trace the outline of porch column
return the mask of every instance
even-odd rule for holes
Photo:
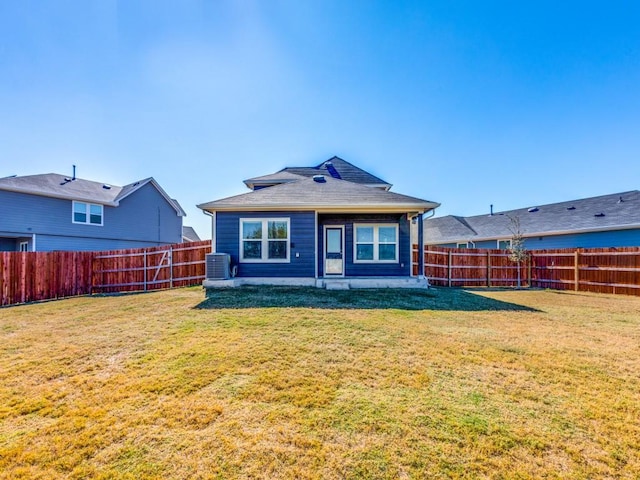
[[[423,219],[423,214],[418,214],[417,218],[418,220],[418,278],[424,278],[424,247],[423,228],[424,224]]]

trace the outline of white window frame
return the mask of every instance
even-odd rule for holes
[[[456,248],[460,249],[461,248],[465,249],[470,247],[468,242],[457,242],[456,244]]]
[[[497,239],[496,249],[505,250],[507,250],[511,248],[512,242],[511,244],[511,239]],[[504,249],[500,247],[501,242],[507,242],[507,246]]]
[[[355,223],[353,226],[353,264],[376,263],[386,263],[388,264],[399,263],[399,224],[395,223]],[[373,228],[373,259],[361,260],[357,259],[357,248],[358,244],[370,244],[370,242],[357,242],[357,231],[359,227],[366,228]],[[393,244],[396,246],[395,251],[395,258],[392,260],[379,260],[379,246],[385,244]],[[379,228],[388,228],[392,226],[395,230],[395,242],[379,243]]]
[[[267,218],[239,218],[239,259],[240,263],[290,263],[290,253],[291,237],[290,218],[286,217],[277,218],[275,217]],[[245,259],[243,244],[245,240],[244,238],[243,225],[244,222],[262,222],[261,252],[262,256],[260,259],[254,258]],[[287,235],[286,239],[270,239],[274,241],[286,241],[286,258],[280,259],[268,259],[268,244],[270,240],[268,237],[268,222],[285,222],[287,226]],[[254,242],[259,239],[253,239]]]
[[[29,250],[29,245],[28,241],[20,241],[19,244],[19,251],[22,252],[28,252]]]
[[[104,225],[104,209],[103,205],[86,202],[76,201],[72,201],[72,223],[77,224],[83,225],[102,226]],[[76,205],[84,205],[85,209],[86,221],[84,222],[76,221],[75,217]],[[90,223],[91,207],[100,207],[100,223]]]

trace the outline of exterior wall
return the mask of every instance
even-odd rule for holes
[[[48,235],[37,235],[36,248],[39,251],[72,250],[75,251],[98,251],[138,248],[163,245],[166,243],[161,243],[113,239],[107,239],[80,237],[71,238],[62,236]]]
[[[119,207],[103,207],[103,226],[76,224],[72,223],[72,201],[14,192],[0,191],[0,230],[16,237],[21,236],[30,237],[36,233],[36,247],[37,251],[60,250],[95,250],[142,247],[176,243],[181,242],[182,219],[173,208],[151,184],[147,184],[121,202]]]
[[[314,211],[292,212],[275,211],[254,213],[242,212],[217,212],[215,232],[216,238],[216,252],[230,254],[232,264],[238,266],[238,277],[315,277],[315,215]],[[286,263],[239,263],[240,243],[240,218],[290,218],[290,261]]]
[[[147,184],[134,193],[121,201],[118,207],[109,207],[109,217],[105,214],[105,226],[109,221],[109,237],[122,240],[152,242],[156,245],[178,243],[182,241],[182,217],[178,216],[175,210],[158,191],[153,185]]]
[[[640,246],[640,228],[633,230],[624,230],[601,232],[596,232],[577,234],[527,238],[525,242],[526,249],[548,249],[571,248],[587,248]]]
[[[345,277],[364,276],[411,276],[411,242],[410,222],[405,215],[391,214],[357,214],[345,215],[323,214],[318,216],[318,274],[321,278],[324,274],[324,264],[323,259],[324,245],[323,230],[325,225],[345,225]],[[398,263],[354,263],[354,223],[395,223],[399,225],[399,259]]]
[[[640,229],[623,230],[574,234],[533,237],[525,238],[525,247],[530,250],[574,248],[597,248],[620,247],[627,247],[640,246]],[[493,249],[497,248],[497,240],[488,240],[474,243],[474,248],[486,248]],[[455,248],[457,243],[449,243],[447,244],[439,244],[438,246]]]

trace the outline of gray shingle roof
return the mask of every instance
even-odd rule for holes
[[[371,185],[383,185],[391,187],[389,183],[336,156],[335,156],[315,167],[309,168],[290,167],[282,170],[300,175],[309,176],[317,175],[318,173],[355,183]]]
[[[56,198],[89,202],[112,206],[118,206],[119,202],[146,184],[151,183],[168,201],[180,216],[187,215],[176,201],[170,198],[152,177],[137,181],[123,187],[77,178],[73,179],[64,175],[52,173],[22,176],[16,176],[0,178],[0,190],[4,190]]]
[[[183,226],[182,229],[182,237],[183,241],[190,242],[197,242],[202,240],[200,238],[193,227],[187,226]]]
[[[301,180],[254,191],[198,205],[201,209],[209,211],[224,210],[248,211],[255,210],[282,210],[303,208],[313,210],[334,210],[348,211],[371,210],[407,212],[412,211],[425,211],[438,207],[438,203],[416,198],[329,177],[323,176],[324,182],[318,182],[312,178],[305,178]]]
[[[392,185],[385,181],[336,156],[314,167],[287,167],[274,174],[251,178],[244,181],[249,187],[254,184],[266,180],[278,180],[280,179],[290,181],[291,176],[313,177],[315,175],[321,174],[338,179],[346,180],[355,183],[379,186],[389,190]]]
[[[429,244],[438,244],[484,240],[500,238],[510,238],[513,234],[510,229],[513,226],[509,217],[520,219],[520,229],[524,236],[532,236],[578,232],[622,229],[635,227],[640,229],[640,190],[626,192],[500,212],[489,215],[481,215],[469,217],[447,216],[425,220],[425,241]]]
[[[243,181],[250,189],[257,185],[265,185],[265,186],[283,183],[287,183],[293,181],[299,180],[307,177],[299,175],[286,171],[281,171],[275,173],[252,178]]]

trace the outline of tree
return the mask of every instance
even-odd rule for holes
[[[525,247],[524,238],[521,229],[520,220],[518,216],[513,217],[509,216],[510,224],[509,229],[512,233],[511,244],[508,250],[509,252],[509,259],[513,262],[517,264],[517,288],[521,289],[521,266],[530,257]]]

